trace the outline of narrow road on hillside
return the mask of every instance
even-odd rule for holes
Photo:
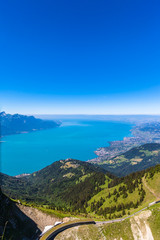
[[[64,223],[63,223],[57,226],[52,228],[45,233],[44,234],[40,239],[41,240],[54,240],[57,235],[63,231],[72,227],[83,225],[96,224],[96,222],[92,220],[77,220],[79,221],[75,221]]]
[[[57,226],[52,228],[45,233],[44,234],[41,238],[40,236],[40,240],[54,240],[57,235],[63,231],[72,227],[83,225],[92,224],[108,224],[118,222],[124,221],[125,219],[130,218],[151,206],[155,204],[160,203],[160,199],[159,201],[157,197],[157,201],[155,201],[151,203],[146,207],[138,211],[133,214],[123,218],[119,219],[110,220],[106,221],[102,221],[96,222],[92,220],[85,220],[87,221],[82,220],[74,221],[66,223],[63,223]]]

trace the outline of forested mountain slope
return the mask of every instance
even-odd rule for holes
[[[106,176],[106,171],[97,166],[95,166],[89,163],[71,159],[57,161],[43,169],[28,176],[22,177],[20,178],[12,177],[2,174],[2,182],[3,188],[6,194],[12,198],[24,200],[28,202],[33,202],[37,204],[47,204],[54,208],[55,206],[59,208],[70,209],[81,207],[83,212],[84,205],[83,202],[90,199],[93,195],[100,191],[99,186],[105,183]],[[112,175],[108,173],[108,178],[113,177]]]
[[[81,213],[99,219],[110,219],[119,218],[126,215],[129,215],[146,206],[151,202],[159,199],[160,173],[160,165],[138,172],[133,173],[124,177],[120,178],[115,177],[102,169],[91,164],[71,159],[55,162],[49,166],[28,176],[19,178],[2,175],[3,184],[3,188],[6,194],[11,197],[38,206],[47,207],[48,209],[59,210],[72,213],[73,215]]]

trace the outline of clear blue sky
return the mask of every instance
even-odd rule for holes
[[[111,114],[160,114],[160,1],[134,0],[40,0],[6,0],[1,2],[0,13],[0,102],[1,110],[12,113],[58,113]]]

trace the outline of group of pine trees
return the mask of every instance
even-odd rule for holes
[[[114,214],[117,212],[122,212],[117,215],[117,218],[126,214],[126,211],[124,210],[128,210],[128,211],[132,208],[136,208],[143,202],[145,195],[146,194],[142,184],[141,181],[139,183],[137,179],[134,183],[129,185],[129,189],[126,185],[121,186],[117,189],[115,188],[112,194],[110,191],[109,193],[106,197],[106,199],[102,197],[101,197],[99,201],[96,202],[95,200],[91,203],[90,208],[91,212],[94,212],[99,215],[103,215],[105,218],[107,215],[108,214]],[[132,193],[137,188],[138,190],[139,198],[136,202],[130,201],[126,203],[117,203],[117,201],[119,197],[126,198],[128,197],[128,193],[126,192]],[[110,199],[112,196],[112,200],[110,201],[111,205],[110,207],[102,207],[108,197]],[[132,189],[131,187],[132,185]]]

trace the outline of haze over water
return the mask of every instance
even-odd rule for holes
[[[43,168],[52,163],[61,159],[71,158],[78,159],[84,161],[97,157],[94,152],[98,148],[108,146],[108,141],[121,140],[126,136],[130,136],[131,134],[130,130],[132,127],[131,123],[122,122],[79,119],[63,119],[61,127],[29,133],[7,136],[2,139],[2,172],[13,176],[24,173],[31,173],[39,170]]]

